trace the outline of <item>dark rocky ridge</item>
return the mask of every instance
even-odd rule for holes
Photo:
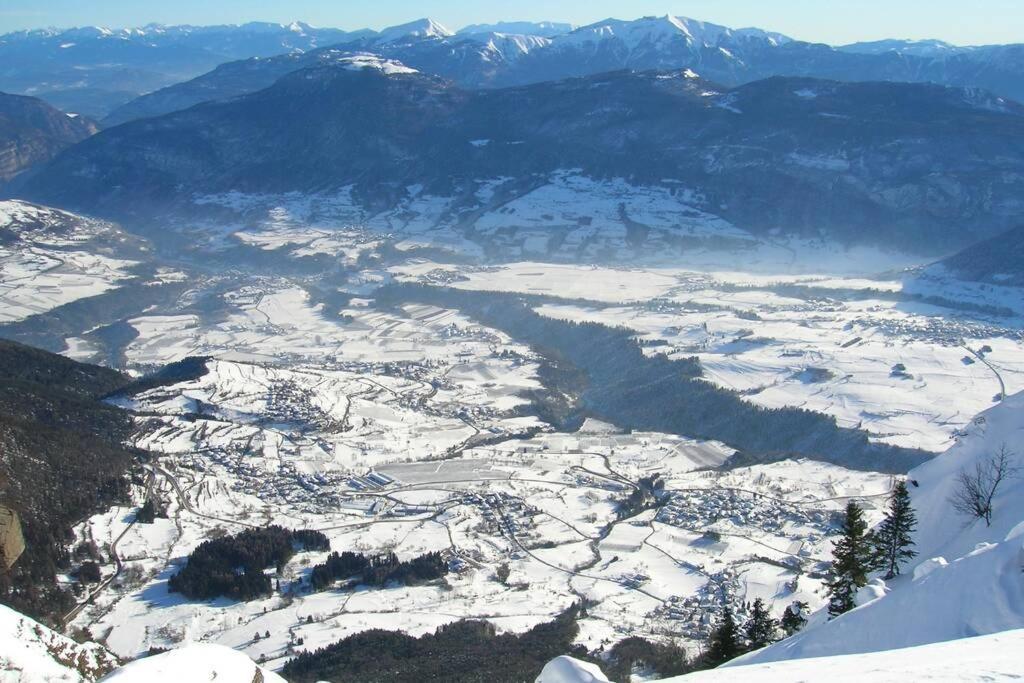
[[[1004,286],[1024,287],[1024,224],[999,235],[974,245],[942,261],[938,265],[962,279],[989,283]]]
[[[98,128],[94,122],[83,117],[70,117],[36,98],[0,93],[0,186],[36,165],[50,160],[63,150],[97,132]]]

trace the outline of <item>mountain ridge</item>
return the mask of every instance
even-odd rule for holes
[[[672,178],[704,198],[700,207],[758,235],[781,229],[817,235],[821,227],[837,239],[951,250],[997,234],[1012,225],[1016,178],[1024,166],[1024,106],[983,93],[928,85],[835,82],[777,77],[728,90],[686,72],[624,72],[497,90],[466,90],[427,73],[390,76],[327,64],[287,74],[265,90],[109,129],[60,156],[26,186],[25,197],[42,203],[92,211],[118,211],[119,197],[131,192],[133,209],[143,210],[147,203],[189,202],[193,192],[320,192],[351,185],[368,205],[392,206],[414,184],[435,195],[457,196],[479,181],[506,176],[529,182],[569,168],[595,178],[626,178],[639,185]]]
[[[47,162],[64,149],[96,133],[100,128],[88,118],[69,116],[55,109],[40,99],[0,92],[0,185],[11,181],[38,165]]]

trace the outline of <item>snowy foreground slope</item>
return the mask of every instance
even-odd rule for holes
[[[996,634],[908,648],[863,654],[804,659],[710,670],[666,680],[662,683],[741,683],[817,681],[826,677],[832,683],[904,683],[908,681],[948,682],[971,681],[1018,681],[1024,673],[1024,661],[1020,654],[1024,649],[1024,630],[1014,630]],[[568,657],[561,657],[548,664],[535,683],[605,683],[609,681],[594,666]]]
[[[991,527],[979,519],[969,525],[948,503],[961,468],[970,468],[1004,446],[1014,452],[1014,465],[1024,467],[1024,394],[1016,394],[977,417],[957,443],[944,454],[912,471],[908,478],[919,486],[910,486],[920,525],[916,539],[919,556],[903,575],[884,586],[877,580],[874,592],[886,594],[830,622],[820,613],[806,629],[792,638],[736,661],[733,666],[799,658],[852,654],[912,646],[1024,628],[1024,471],[1005,482],[996,495]]]
[[[283,678],[257,665],[244,654],[223,646],[211,644],[192,644],[185,647],[135,661],[101,680],[113,683],[201,683],[209,681],[220,683],[285,683]]]
[[[98,644],[80,644],[0,604],[0,683],[77,683],[94,680],[116,667],[119,663],[114,656]]]
[[[868,681],[875,683],[903,683],[907,681],[949,682],[962,681],[1004,681],[1019,680],[1024,672],[1024,631],[1016,630],[997,634],[909,648],[865,654],[805,659],[712,670],[669,680],[690,683],[742,683],[810,681],[826,679],[832,683],[850,683]]]
[[[1019,393],[978,416],[947,452],[910,472],[911,491],[919,522],[916,540],[919,555],[902,576],[887,582],[875,578],[858,596],[862,606],[829,622],[823,610],[814,615],[805,629],[793,637],[736,660],[718,669],[673,679],[683,681],[780,681],[819,680],[825,671],[832,681],[904,681],[1017,680],[1024,674],[1024,555],[1024,393]],[[981,519],[969,524],[949,503],[961,469],[971,470],[1005,445],[1013,454],[1013,465],[1023,469],[1005,481],[995,497],[991,527]],[[538,683],[587,683],[604,680],[564,657],[549,664]]]
[[[199,683],[210,681],[221,683],[285,683],[281,677],[257,665],[244,654],[223,646],[210,644],[191,644],[178,649],[139,660],[117,669],[119,663],[116,657],[100,645],[93,643],[80,644],[15,611],[0,604],[0,683],[90,683],[99,679],[119,683]]]

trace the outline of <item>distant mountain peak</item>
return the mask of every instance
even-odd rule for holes
[[[388,43],[406,39],[441,39],[451,37],[454,33],[439,23],[429,18],[424,18],[411,22],[386,28],[379,32],[377,40],[382,43]]]
[[[545,21],[537,22],[515,21],[501,21],[491,24],[475,24],[466,26],[458,31],[457,35],[491,34],[536,36],[548,38],[571,32],[577,28],[575,24]]]
[[[631,48],[646,43],[660,45],[682,40],[694,48],[706,47],[715,48],[739,39],[762,39],[775,46],[792,40],[781,34],[754,28],[748,28],[736,30],[720,25],[675,15],[667,14],[660,16],[647,16],[632,21],[609,19],[582,27],[566,35],[554,38],[563,44],[595,42],[612,39],[620,40]]]

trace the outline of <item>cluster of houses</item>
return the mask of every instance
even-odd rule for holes
[[[733,489],[709,488],[674,492],[669,502],[658,512],[658,521],[688,530],[704,530],[720,522],[725,522],[735,527],[756,528],[769,533],[780,533],[787,523],[826,525],[830,517],[827,512],[804,509],[755,493]]]
[[[479,509],[484,519],[484,525],[487,533],[517,536],[532,529],[532,517],[539,513],[538,509],[525,503],[522,499],[500,491],[485,493],[470,493],[465,496],[464,503],[473,505]]]
[[[730,607],[738,622],[742,622],[747,610],[746,605],[742,598],[744,589],[735,571],[729,567],[710,576],[708,581],[695,593],[686,597],[674,596],[654,611],[656,616],[676,622],[672,630],[687,639],[706,642],[717,625],[726,606]]]

